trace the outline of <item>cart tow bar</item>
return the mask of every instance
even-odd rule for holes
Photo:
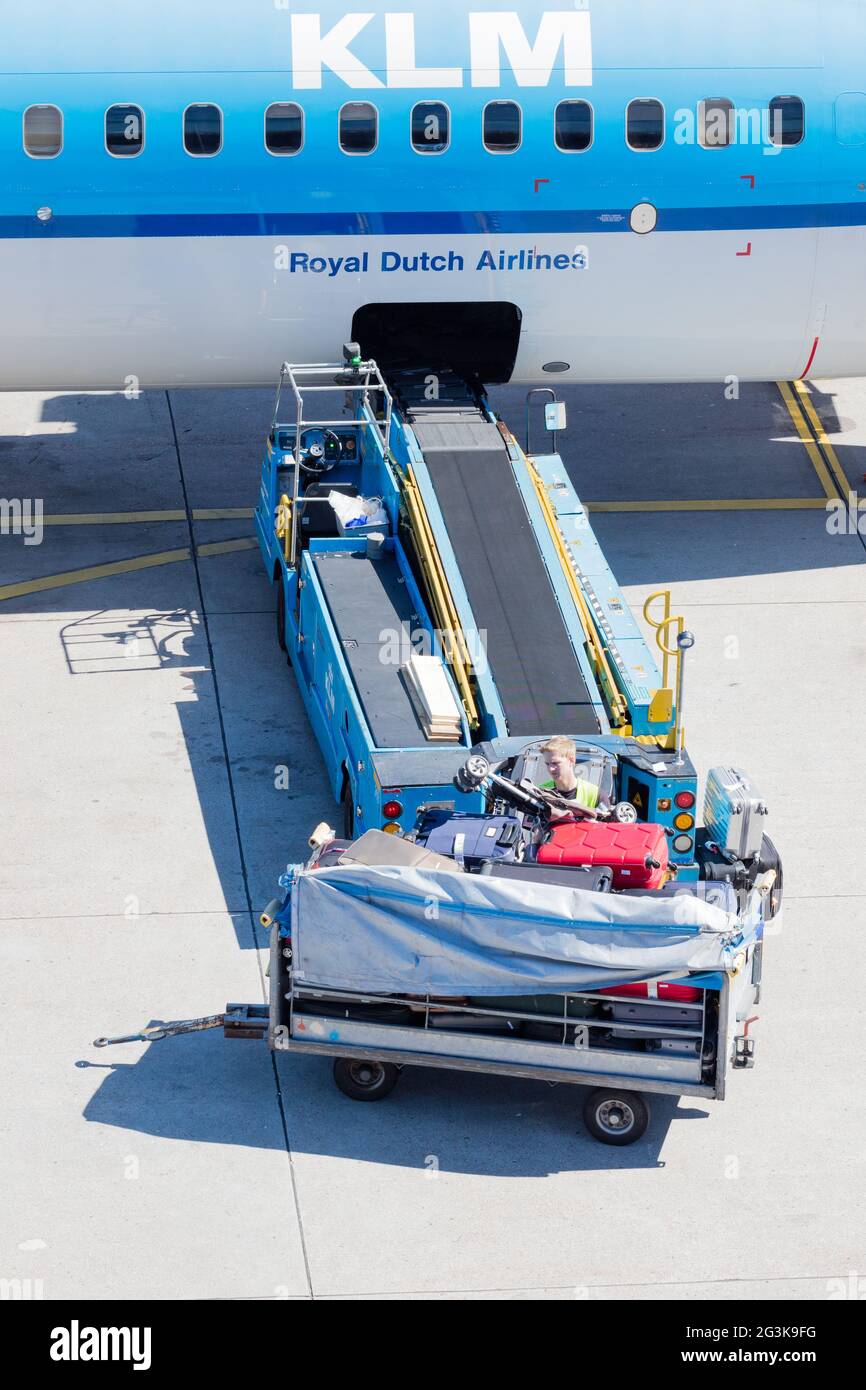
[[[268,1007],[264,1005],[229,1003],[221,1014],[156,1024],[132,1034],[109,1037],[105,1036],[94,1039],[93,1046],[100,1048],[113,1045],[135,1042],[154,1042],[170,1036],[222,1028],[226,1037],[261,1039],[265,1036],[268,1024]]]

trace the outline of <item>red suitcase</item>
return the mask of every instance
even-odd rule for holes
[[[660,888],[666,880],[669,858],[666,832],[663,826],[649,823],[626,824],[581,820],[554,826],[549,840],[538,850],[537,861],[546,865],[609,866],[614,874],[613,889],[636,888]]]
[[[624,985],[614,989],[597,991],[598,993],[610,997],[641,998],[645,999],[654,998],[668,1002],[691,1003],[699,1003],[703,996],[703,991],[695,987],[661,981],[657,982],[642,982]]]

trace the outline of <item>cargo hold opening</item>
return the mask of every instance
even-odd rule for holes
[[[507,383],[512,375],[519,343],[521,311],[512,303],[469,302],[422,303],[367,304],[354,313],[351,338],[358,342],[365,357],[373,357],[384,372],[416,368],[449,369],[464,376],[475,376],[486,384]]]

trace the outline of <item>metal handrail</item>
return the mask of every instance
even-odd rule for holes
[[[656,644],[663,657],[662,674],[662,684],[664,688],[670,688],[668,678],[670,658],[681,660],[679,649],[666,646],[662,636],[672,624],[676,622],[678,635],[684,630],[684,619],[682,615],[671,616],[671,594],[669,590],[659,590],[649,595],[643,606],[643,614],[646,621],[655,631]],[[655,619],[649,611],[653,603],[660,599],[663,604],[663,613],[660,619]]]
[[[540,475],[531,459],[525,455],[526,465],[550,533],[555,545],[573,598],[578,611],[597,677],[606,696],[614,732],[628,728],[630,723],[628,703],[620,689],[608,659],[607,653],[596,629],[589,606],[574,573],[557,520],[555,512]]]
[[[360,428],[373,430],[384,452],[389,450],[393,398],[375,361],[371,359],[347,367],[346,363],[281,364],[271,424],[271,437],[275,437],[279,422],[280,405],[283,389],[287,384],[291,389],[296,406],[295,433],[295,453],[304,430],[340,426],[347,429],[346,417],[304,419],[304,396],[313,393],[341,389],[347,393],[361,394],[361,413],[350,422]],[[293,495],[291,499],[291,533],[285,557],[288,564],[296,565],[297,561],[298,520],[300,493],[300,468],[297,456],[295,460]],[[369,399],[371,391],[381,393],[385,402],[385,418],[383,422],[376,418]],[[318,384],[316,378],[331,377],[328,382]]]
[[[655,631],[656,644],[663,657],[662,675],[663,687],[669,689],[668,677],[671,659],[675,660],[676,688],[675,721],[673,735],[673,746],[677,750],[679,763],[683,762],[684,736],[683,715],[684,655],[694,644],[694,636],[685,629],[685,621],[683,615],[671,615],[671,595],[669,590],[659,590],[649,595],[643,604],[643,614],[646,621]],[[652,605],[660,598],[663,606],[661,619],[654,617],[650,611]],[[671,646],[666,639],[670,629],[676,626],[675,646]]]
[[[557,400],[556,391],[551,387],[534,387],[527,392],[525,406],[525,452],[526,456],[531,456],[530,435],[530,414],[532,398],[541,394],[549,395],[555,404]],[[554,454],[556,451],[556,439],[557,431],[553,431],[552,447]]]
[[[417,555],[428,582],[430,602],[444,651],[458,687],[470,727],[473,731],[480,726],[480,716],[472,688],[472,659],[423,501],[412,467],[408,465],[402,476],[402,489]]]

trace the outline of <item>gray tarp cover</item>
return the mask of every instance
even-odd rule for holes
[[[743,930],[743,921],[692,897],[629,897],[485,876],[387,866],[344,866],[299,873],[292,889],[291,917],[295,982],[300,985],[319,985],[359,992],[448,996],[568,993],[637,980],[729,969],[737,952],[731,943]]]

